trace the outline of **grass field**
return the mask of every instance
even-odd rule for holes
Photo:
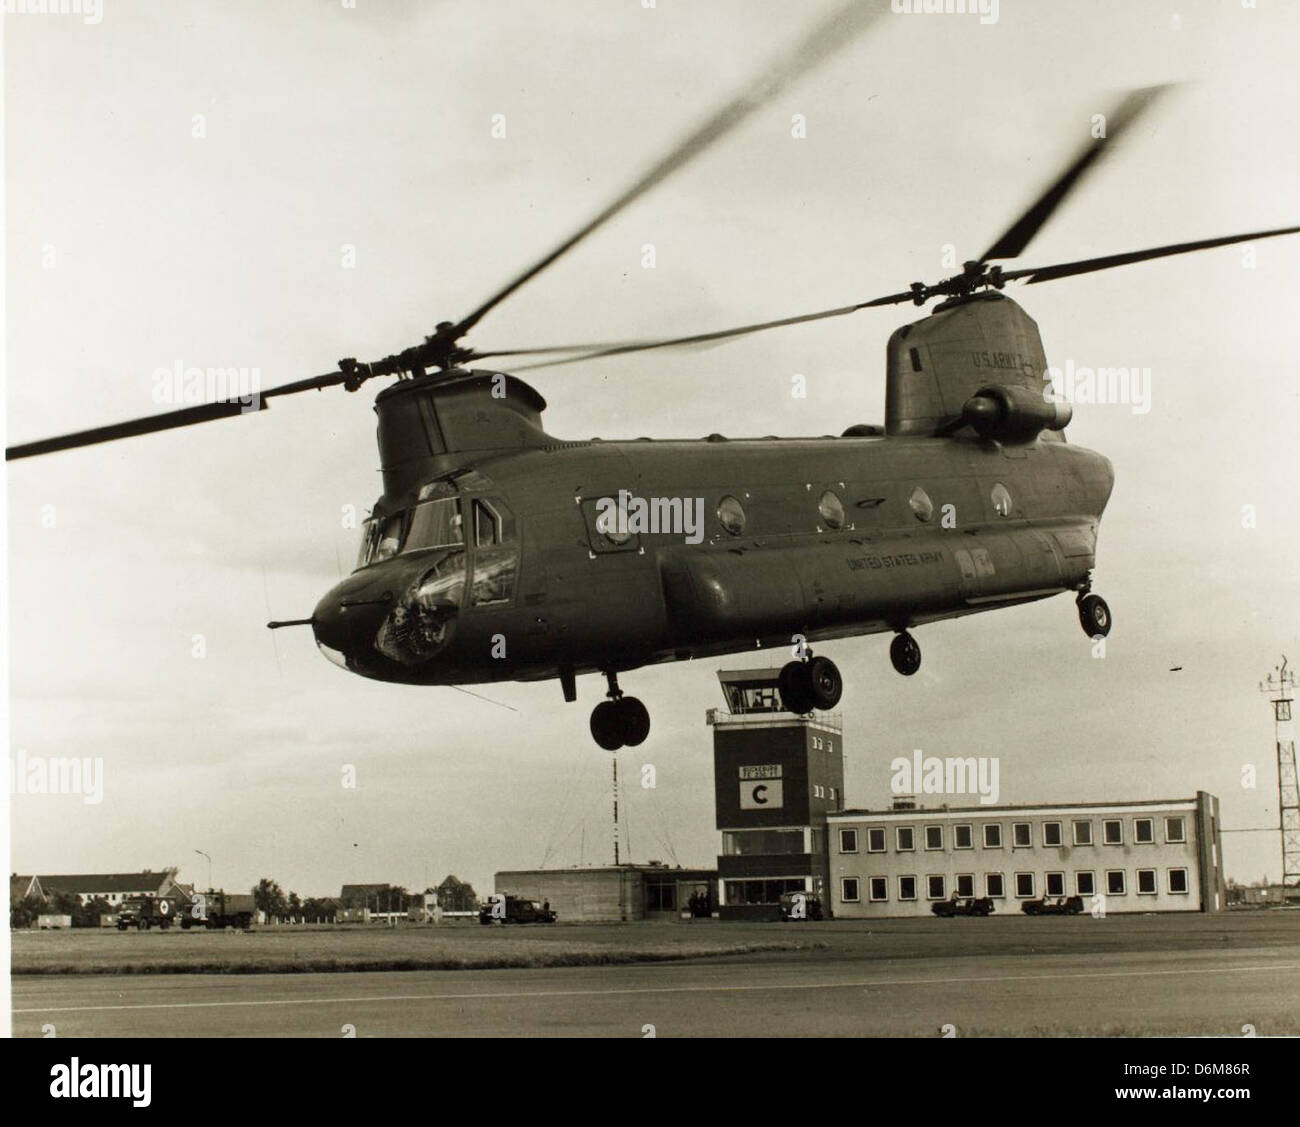
[[[736,934],[719,927],[661,924],[528,926],[484,928],[472,923],[447,926],[341,926],[260,928],[248,932],[72,930],[13,932],[12,937],[12,974],[221,974],[554,967],[665,961],[796,950],[818,945],[818,936],[769,930],[765,935]]]
[[[994,955],[1270,949],[1300,947],[1300,911],[1263,911],[1214,915],[1113,915],[1103,920],[1079,917],[839,921],[816,924],[722,923],[711,921],[480,928],[477,924],[397,927],[367,926],[262,928],[248,932],[123,932],[94,929],[11,933],[13,974],[215,974],[560,967],[699,959],[761,961],[816,951],[818,963]]]

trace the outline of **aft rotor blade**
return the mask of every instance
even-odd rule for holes
[[[649,190],[713,145],[781,92],[796,78],[825,61],[889,11],[882,0],[849,0],[812,30],[795,48],[772,63],[752,83],[700,125],[595,216],[522,273],[509,282],[454,326],[446,335],[457,340],[481,320],[484,315]]]
[[[1002,277],[1007,280],[1026,279],[1032,284],[1099,271],[1119,266],[1189,253],[1205,249],[1292,234],[1300,233],[1300,225],[1285,228],[1207,239],[1088,259],[1045,267],[1020,269],[1003,272]]]
[[[218,419],[266,410],[270,398],[333,386],[352,378],[339,371],[281,385],[258,393],[250,393],[247,403],[239,399],[200,404],[168,412],[63,435],[7,448],[5,458],[9,461],[194,425]]]
[[[518,366],[515,370],[532,370],[626,354],[660,349],[681,348],[728,340],[759,332],[843,316],[868,308],[912,301],[914,294],[909,291],[870,300],[866,302],[722,330],[671,338],[637,342],[592,350],[553,360]]]
[[[1131,91],[1105,119],[1106,138],[1090,140],[1065,170],[996,241],[981,257],[981,262],[1018,257],[1025,248],[1082,178],[1137,118],[1150,108],[1170,86],[1154,86]]]

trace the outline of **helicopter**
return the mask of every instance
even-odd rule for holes
[[[268,623],[273,628],[307,625],[325,656],[351,673],[386,682],[433,686],[558,679],[565,701],[576,701],[578,676],[600,674],[607,690],[589,717],[593,739],[606,750],[643,744],[651,727],[647,707],[621,690],[619,678],[647,665],[781,646],[794,651],[779,673],[782,705],[797,715],[836,708],[845,688],[841,671],[811,643],[891,632],[890,663],[904,677],[921,668],[921,649],[912,631],[933,622],[1073,593],[1080,626],[1091,639],[1110,634],[1112,611],[1092,587],[1099,527],[1115,480],[1106,457],[1065,441],[1071,406],[1050,395],[1046,353],[1035,321],[1004,291],[1010,282],[1035,284],[1194,251],[1300,232],[1292,227],[1212,238],[1040,267],[1008,268],[1100,159],[1162,95],[1163,87],[1133,91],[1108,116],[1105,138],[1093,138],[982,255],[948,278],[840,307],[707,333],[648,340],[479,351],[463,341],[488,313],[641,196],[713,145],[794,80],[874,24],[887,8],[853,3],[833,14],[581,227],[460,320],[441,322],[420,344],[370,363],[347,358],[325,374],[266,389],[255,400],[214,402],[7,448],[9,461],[265,410],[273,398],[338,386],[355,393],[370,379],[394,378],[374,399],[383,491],[365,522],[355,570],[322,596],[309,617]],[[544,397],[516,374],[475,366],[486,359],[525,358],[515,371],[705,344],[895,305],[926,307],[930,313],[895,330],[886,347],[885,422],[850,426],[840,436],[567,442],[546,431]]]

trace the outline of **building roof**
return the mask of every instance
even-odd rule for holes
[[[989,816],[1009,812],[1038,811],[1103,810],[1139,807],[1167,807],[1196,805],[1196,797],[1174,799],[1069,803],[1043,802],[1027,804],[976,805],[970,806],[923,806],[901,809],[876,809],[854,808],[832,811],[828,815],[829,819],[851,818],[855,819],[889,817],[912,818],[950,814],[967,814]]]
[[[363,898],[377,892],[384,892],[396,887],[389,883],[373,883],[371,884],[346,884],[342,886],[339,899],[344,900],[359,897]]]
[[[10,904],[16,904],[29,895],[43,896],[43,890],[38,877],[31,875],[12,874],[10,878]]]
[[[38,877],[41,887],[46,893],[61,892],[91,895],[152,891],[157,891],[166,883],[174,879],[176,868],[163,870],[121,874],[93,874],[43,875]]]

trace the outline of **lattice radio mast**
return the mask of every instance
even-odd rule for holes
[[[1288,661],[1284,654],[1282,662],[1260,685],[1260,691],[1270,697],[1274,712],[1283,874],[1283,887],[1300,887],[1300,776],[1297,771],[1297,758],[1292,716],[1292,708],[1296,683],[1294,673],[1288,671]]]

